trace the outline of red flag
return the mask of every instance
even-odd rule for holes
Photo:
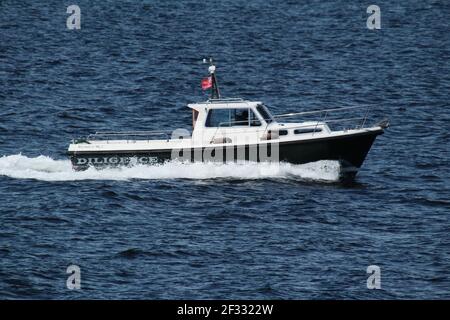
[[[201,84],[202,90],[206,90],[212,87],[212,78],[210,75],[209,77],[202,79]]]

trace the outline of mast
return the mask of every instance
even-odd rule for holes
[[[214,66],[213,59],[209,57],[209,61],[210,65],[208,69],[209,73],[211,78],[212,84],[210,99],[220,99],[220,91],[219,89],[215,71],[216,69],[215,64]],[[207,63],[207,59],[205,59],[204,58],[203,63]]]

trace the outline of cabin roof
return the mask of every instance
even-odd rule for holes
[[[249,101],[241,99],[211,99],[204,102],[189,104],[188,105],[189,108],[199,111],[199,109],[204,108],[212,109],[227,108],[237,108],[250,107],[254,107],[259,104],[263,103],[259,101]]]

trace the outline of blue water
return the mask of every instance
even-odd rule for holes
[[[444,1],[375,1],[381,7],[381,30],[371,31],[366,28],[368,2],[349,1],[194,1],[5,1],[0,1],[0,230],[0,298],[17,299],[135,298],[140,299],[193,298],[297,299],[450,298],[450,175],[449,171],[450,71],[449,3]],[[98,130],[136,130],[189,128],[191,116],[185,104],[206,98],[199,85],[207,70],[200,60],[209,56],[216,57],[222,94],[262,100],[278,113],[362,104],[375,106],[374,118],[390,117],[392,126],[378,138],[354,184],[342,184],[336,180],[336,169],[331,162],[275,168],[257,166],[168,166],[73,173],[64,154],[71,138]],[[82,13],[81,30],[66,30],[67,5],[78,4]],[[81,290],[66,289],[66,268],[73,263],[81,267]],[[366,269],[370,264],[381,267],[381,290],[368,290]]]

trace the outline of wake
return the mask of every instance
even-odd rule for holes
[[[164,179],[212,179],[225,178],[249,180],[256,179],[270,179],[277,178],[281,179],[310,180],[329,182],[339,181],[339,173],[340,167],[338,161],[321,161],[300,165],[295,165],[287,163],[229,163],[225,164],[209,163],[188,163],[170,162],[163,164],[150,166],[142,165],[127,167],[100,169],[90,168],[85,171],[73,171],[70,160],[56,160],[43,155],[32,158],[20,154],[0,157],[0,175],[18,179],[32,179],[46,181],[108,180],[120,180],[143,179],[147,180]]]

